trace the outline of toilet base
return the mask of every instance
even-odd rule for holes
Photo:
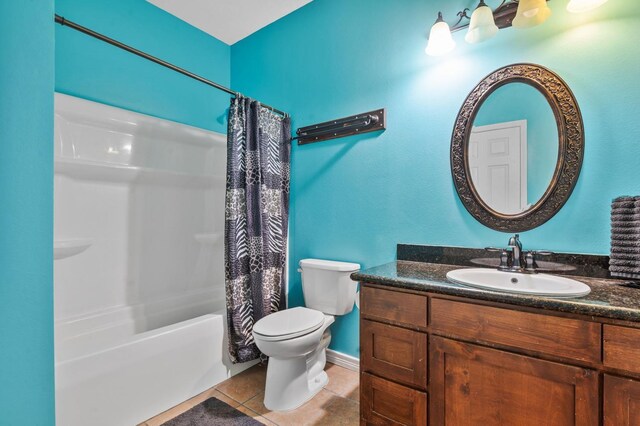
[[[311,399],[326,386],[329,380],[324,368],[326,363],[326,350],[331,338],[328,328],[324,334],[321,341],[316,350],[305,356],[281,359],[273,356],[269,358],[266,381],[264,404],[267,409],[274,411],[289,411],[299,407]]]

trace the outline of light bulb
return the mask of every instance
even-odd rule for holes
[[[567,10],[572,13],[580,13],[590,11],[599,7],[609,0],[571,0],[567,6]]]
[[[495,23],[493,12],[484,2],[484,0],[481,0],[478,6],[473,13],[470,20],[469,29],[464,39],[469,43],[478,43],[489,39],[496,35],[499,30]]]
[[[428,44],[425,50],[425,54],[432,56],[441,56],[450,52],[455,48],[456,44],[452,37],[449,25],[443,20],[442,13],[438,13],[438,18],[432,27],[430,33]]]
[[[552,12],[548,6],[546,0],[520,0],[519,3],[516,16],[513,21],[512,25],[516,28],[528,28],[542,24],[551,16]]]

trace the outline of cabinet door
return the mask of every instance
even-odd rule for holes
[[[604,382],[604,426],[623,426],[640,425],[640,382],[635,380],[627,379],[605,375]]]
[[[430,423],[434,425],[470,425],[567,426],[572,425],[587,426],[599,424],[599,390],[597,373],[586,369],[532,358],[434,336],[430,342]]]
[[[385,378],[425,390],[427,383],[427,338],[426,334],[389,325],[370,321],[362,319],[361,324],[361,366],[363,371],[372,373]]]
[[[424,426],[427,422],[427,394],[377,377],[366,373],[361,373],[361,424],[367,425]]]

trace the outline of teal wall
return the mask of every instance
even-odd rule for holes
[[[0,425],[52,425],[54,421],[53,291],[52,278],[53,254],[53,202],[52,198],[53,176],[52,144],[53,117],[54,57],[53,0],[0,1],[0,271]]]
[[[226,131],[224,120],[229,102],[228,95],[83,35],[53,24],[54,0],[23,0],[18,2],[4,1],[0,3],[0,140],[2,147],[0,166],[0,423],[10,425],[54,425],[53,261],[53,93],[57,91],[217,131]],[[142,0],[56,0],[55,12],[86,26],[121,40],[225,85],[230,83],[230,50],[228,46]]]
[[[454,35],[459,47],[451,55],[435,59],[424,54],[427,32],[441,9],[450,22],[461,7],[474,7],[477,1],[423,0],[384,1],[352,0],[317,0],[236,44],[231,49],[232,86],[292,114],[295,127],[383,107],[388,108],[387,132],[293,147],[292,182],[290,298],[291,305],[303,303],[297,264],[301,258],[314,257],[354,261],[368,267],[394,260],[397,242],[481,247],[506,245],[508,235],[485,228],[470,216],[459,201],[452,183],[449,165],[450,138],[455,117],[468,92],[489,72],[514,62],[534,62],[551,68],[568,82],[582,108],[586,132],[586,152],[582,174],[570,201],[550,222],[521,236],[525,247],[575,252],[608,253],[610,200],[617,195],[639,193],[640,123],[636,115],[640,107],[640,45],[636,41],[640,22],[640,2],[611,1],[590,14],[571,15],[564,11],[565,1],[550,2],[554,14],[545,25],[527,30],[506,29],[493,39],[479,45],[465,45],[462,32]],[[331,348],[353,355],[358,355],[358,313],[337,319]]]
[[[489,96],[481,106],[473,124],[475,126],[483,126],[519,120],[527,120],[527,191],[528,203],[532,205],[539,201],[548,188],[554,173],[558,157],[558,131],[553,111],[543,94],[533,87],[523,83],[513,83],[499,88]]]
[[[68,28],[56,25],[56,91],[75,96],[203,128],[226,133],[226,110],[229,104],[229,95],[146,60]],[[55,9],[57,14],[82,25],[228,87],[230,83],[230,50],[229,46],[144,0],[56,0]]]

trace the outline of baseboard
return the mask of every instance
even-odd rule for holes
[[[359,371],[360,362],[359,358],[354,357],[328,349],[327,348],[326,353],[327,362],[355,371]]]

